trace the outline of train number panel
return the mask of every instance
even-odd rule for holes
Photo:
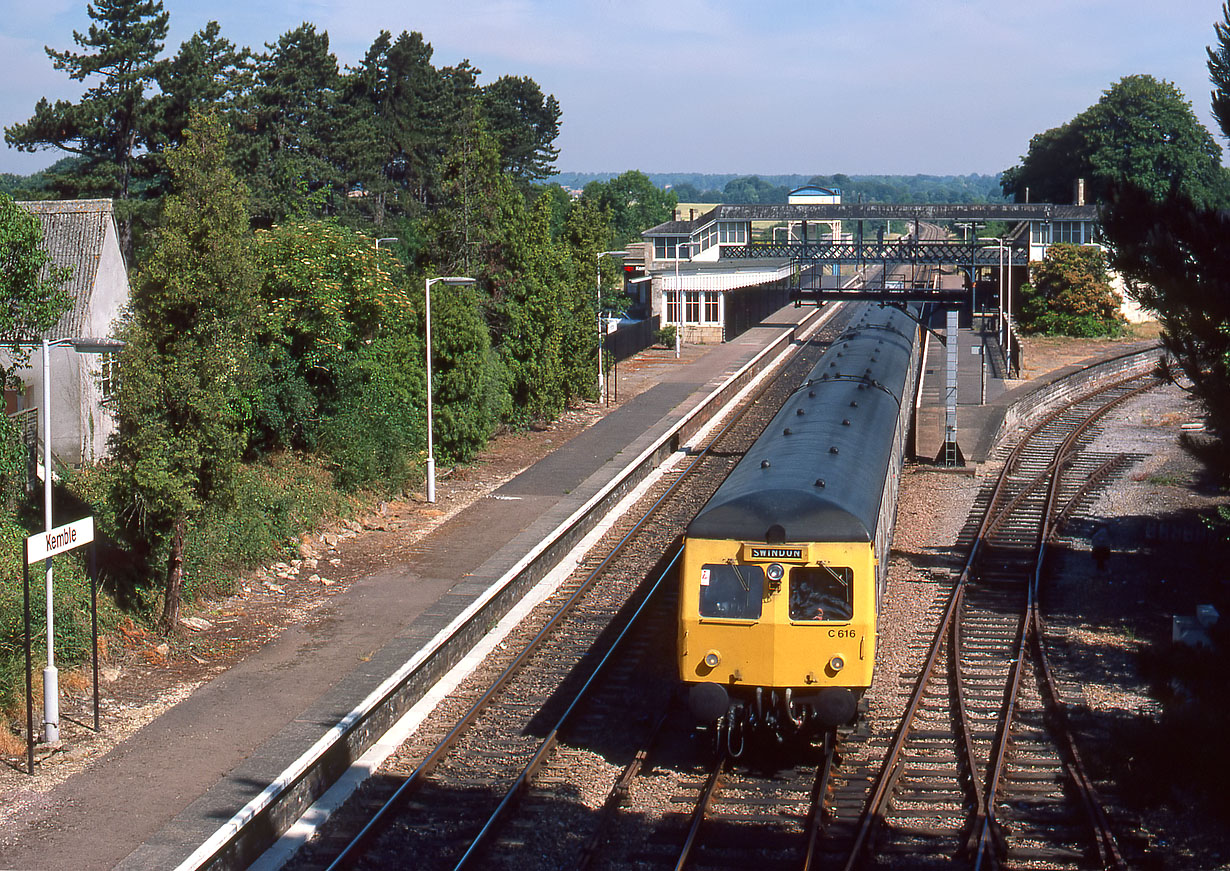
[[[714,724],[736,752],[750,733],[811,737],[856,720],[859,698],[871,683],[876,655],[876,628],[918,358],[916,321],[896,309],[869,309],[829,350],[688,527],[681,570],[677,648],[679,677],[689,688],[689,703],[699,722]]]

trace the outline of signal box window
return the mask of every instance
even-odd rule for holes
[[[760,619],[764,587],[764,571],[758,566],[732,564],[706,564],[701,568],[699,613],[703,617],[738,619]]]
[[[789,615],[792,620],[843,621],[851,619],[853,612],[853,570],[847,567],[792,567],[789,577]]]

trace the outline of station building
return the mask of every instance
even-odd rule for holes
[[[723,342],[742,330],[737,326],[755,317],[753,296],[768,313],[784,304],[803,263],[837,281],[853,262],[900,262],[901,256],[925,256],[971,272],[997,269],[1007,251],[1023,282],[1027,263],[1042,260],[1049,245],[1064,242],[1084,245],[1100,243],[1096,206],[1044,204],[843,204],[840,190],[807,185],[790,193],[787,204],[718,205],[698,215],[695,210],[642,232],[643,243],[631,245],[625,263],[637,276],[634,293],[646,314],[659,316],[662,326],[676,325],[684,342],[702,344]],[[989,221],[1006,221],[1014,227],[1004,240],[976,239],[972,242],[929,243],[912,250],[901,234],[880,234],[864,239],[863,223],[875,221],[882,227],[888,222],[961,222],[975,229]]]

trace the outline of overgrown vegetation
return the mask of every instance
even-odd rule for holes
[[[24,608],[22,564],[23,542],[30,531],[13,519],[0,520],[0,667],[0,716],[8,715],[15,719],[24,712]],[[79,557],[61,556],[55,559],[54,607],[57,662],[71,664],[87,660],[90,654],[90,582]],[[35,661],[45,660],[45,628],[46,600],[42,564],[31,567],[31,599],[32,631]],[[100,598],[101,620],[105,626],[114,620],[116,610]]]
[[[1022,285],[1018,321],[1026,332],[1083,337],[1116,336],[1122,334],[1124,322],[1119,310],[1121,299],[1111,286],[1105,255],[1100,248],[1067,244],[1057,244],[1049,247],[1046,259],[1031,267],[1031,284]]]

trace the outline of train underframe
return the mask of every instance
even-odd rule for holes
[[[765,688],[743,689],[733,696],[724,685],[714,683],[693,684],[689,694],[689,706],[699,722],[709,724],[718,750],[738,758],[748,746],[763,746],[770,742],[781,744],[798,741],[818,741],[842,726],[852,725],[857,719],[859,702],[864,690],[841,687],[811,688]]]

